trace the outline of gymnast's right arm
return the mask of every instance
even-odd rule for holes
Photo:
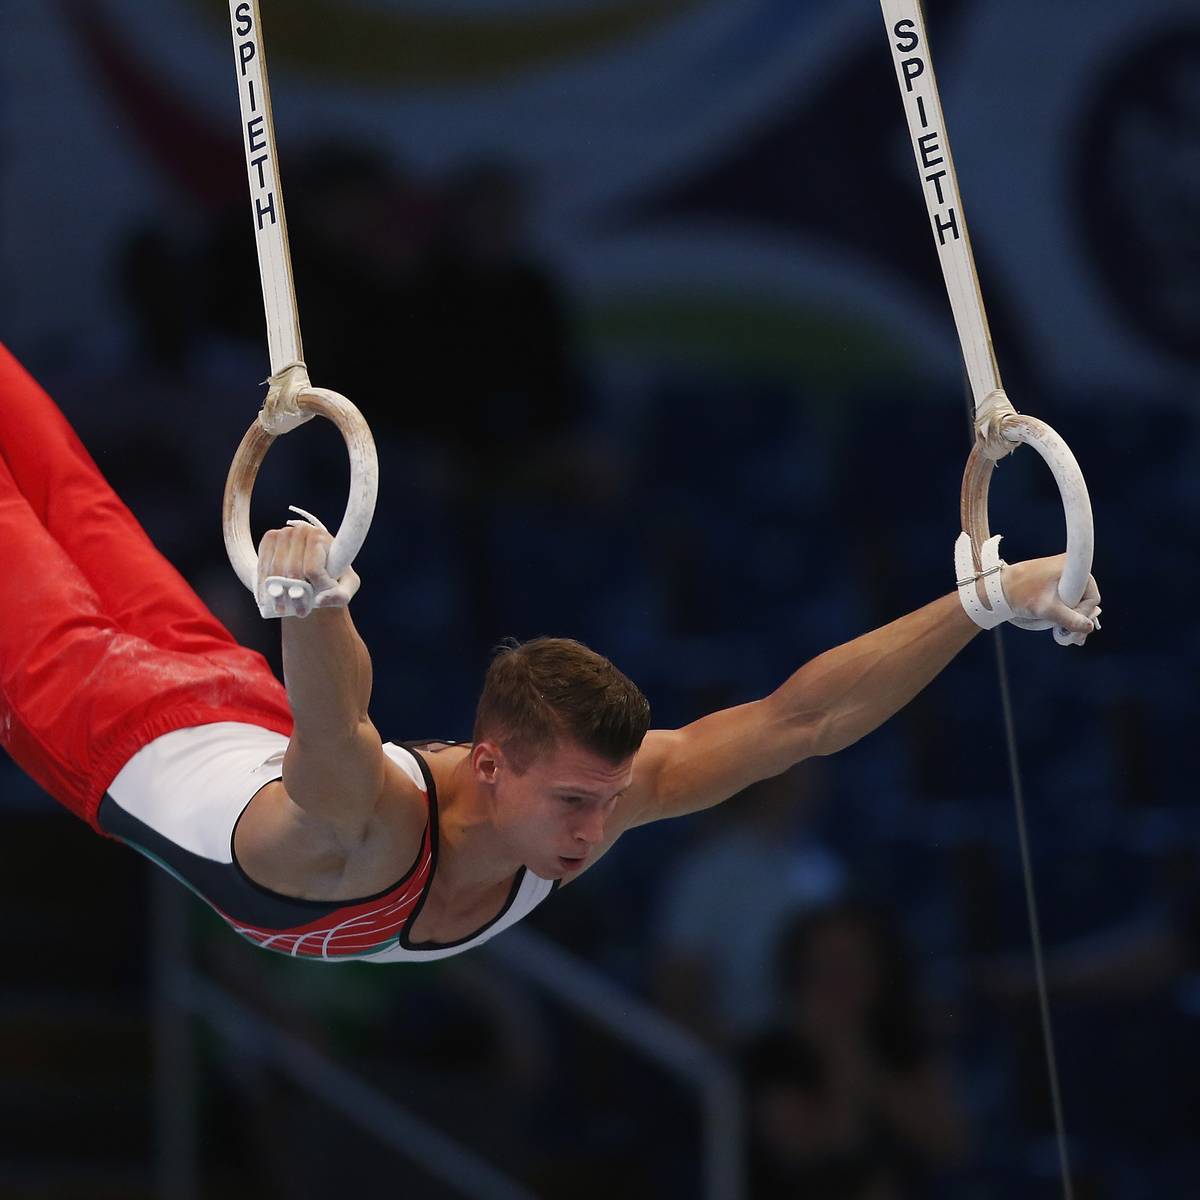
[[[315,608],[306,616],[282,619],[283,676],[295,725],[283,762],[283,783],[288,796],[305,814],[331,827],[343,847],[351,850],[362,838],[383,791],[385,767],[381,739],[367,712],[373,683],[370,656],[351,619],[344,602],[340,606]],[[316,581],[313,563],[318,560],[323,570],[330,535],[310,526],[268,532],[260,549],[260,572]]]

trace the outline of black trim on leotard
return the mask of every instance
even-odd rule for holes
[[[437,870],[440,838],[440,825],[436,786],[432,773],[417,747],[423,745],[430,754],[429,746],[436,745],[443,748],[459,744],[446,742],[405,743],[404,747],[410,751],[418,764],[426,783],[429,800],[432,862],[427,883],[414,910],[401,930],[398,941],[402,948],[415,952],[444,950],[462,945],[480,936],[497,923],[509,912],[519,893],[528,869],[522,866],[515,876],[506,900],[500,911],[481,927],[465,937],[449,942],[411,942],[409,932],[423,910]]]
[[[424,838],[410,867],[398,881],[372,895],[354,899],[312,900],[288,896],[256,883],[236,861],[226,863],[207,858],[183,848],[123,809],[106,793],[99,807],[98,820],[102,829],[164,867],[232,920],[258,928],[284,931],[306,925],[326,914],[384,897],[407,881],[419,867],[424,849]]]
[[[380,899],[404,885],[419,868],[425,849],[424,836],[411,865],[398,881],[371,895],[352,899],[312,900],[288,896],[256,883],[235,859],[228,863],[210,859],[183,848],[125,810],[107,793],[102,799],[97,816],[101,829],[164,867],[230,919],[260,929],[284,931],[301,927],[337,910]],[[400,945],[415,952],[439,950],[460,945],[480,935],[504,917],[515,902],[528,868],[520,868],[503,908],[491,921],[469,936],[450,943],[410,943],[407,933],[423,909],[436,868],[440,837],[436,784],[419,748],[430,754],[461,743],[441,739],[396,743],[412,754],[425,782],[429,808],[428,828],[432,862],[417,905],[400,933]],[[554,891],[562,882],[555,880]]]

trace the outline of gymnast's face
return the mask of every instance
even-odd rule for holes
[[[546,879],[568,879],[579,871],[604,844],[608,822],[620,796],[632,781],[634,757],[615,764],[573,743],[561,743],[551,752],[535,758],[523,773],[517,773],[497,746],[493,814],[495,825],[520,860],[535,874]]]

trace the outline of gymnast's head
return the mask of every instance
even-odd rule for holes
[[[471,765],[476,782],[486,790],[494,824],[528,868],[545,878],[558,878],[579,869],[604,840],[605,821],[632,778],[633,760],[649,727],[650,707],[640,689],[605,657],[571,639],[542,637],[521,644],[511,639],[498,647],[487,672],[475,719]]]

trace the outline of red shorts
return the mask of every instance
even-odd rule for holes
[[[0,344],[0,743],[33,780],[97,830],[96,811],[108,785],[132,755],[156,737],[180,728],[222,721],[248,722],[289,736],[293,725],[285,691],[261,655],[239,645],[156,548],[108,484],[56,405]]]

